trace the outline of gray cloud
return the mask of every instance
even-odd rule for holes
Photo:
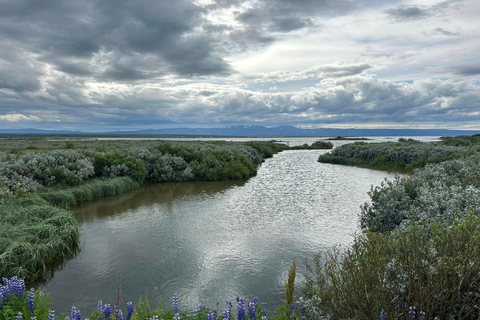
[[[389,17],[391,19],[396,22],[403,22],[424,19],[430,16],[430,14],[427,10],[414,6],[409,7],[405,6],[401,6],[393,9],[388,9],[384,11]]]
[[[427,36],[437,35],[452,36],[459,36],[461,33],[457,31],[450,31],[443,28],[438,27],[429,31],[424,32],[423,34]]]
[[[384,10],[384,11],[391,20],[395,22],[405,22],[414,21],[418,20],[425,19],[432,16],[446,15],[451,14],[458,11],[462,6],[463,0],[448,0],[429,6],[410,5],[412,6],[401,5],[395,8],[388,9]]]

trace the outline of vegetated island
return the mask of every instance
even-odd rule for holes
[[[410,176],[399,176],[393,181],[386,181],[380,186],[372,188],[369,193],[371,201],[361,207],[360,222],[363,232],[356,237],[352,246],[343,252],[336,250],[315,257],[309,267],[310,273],[306,278],[306,285],[302,288],[304,304],[310,319],[473,319],[479,317],[480,288],[480,135],[465,137],[442,137],[440,142],[425,143],[411,139],[401,139],[397,142],[369,143],[358,142],[341,146],[319,157],[320,162],[351,165],[410,173]]]
[[[371,140],[371,139],[364,137],[352,137],[340,136],[336,136],[338,137],[334,137],[325,139],[326,140],[337,141],[335,140],[346,141],[350,141],[367,140]]]

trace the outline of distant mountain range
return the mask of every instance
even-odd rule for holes
[[[117,136],[132,135],[153,136],[157,135],[194,136],[270,136],[274,137],[277,136],[443,136],[466,135],[480,134],[479,130],[457,130],[435,129],[350,129],[328,128],[306,129],[299,128],[292,126],[283,126],[273,127],[242,125],[237,125],[233,126],[220,128],[181,128],[153,129],[129,131],[97,132],[89,132],[58,130],[20,129],[0,129],[0,134],[18,134],[41,135],[110,135]]]

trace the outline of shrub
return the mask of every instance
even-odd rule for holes
[[[322,316],[334,319],[378,319],[383,309],[388,319],[406,319],[411,307],[416,307],[417,319],[420,311],[425,312],[425,319],[477,319],[479,313],[478,306],[480,302],[480,249],[477,245],[480,240],[480,217],[471,214],[466,217],[455,221],[451,227],[439,223],[427,224],[417,224],[405,231],[396,231],[392,233],[368,233],[357,237],[352,247],[343,252],[336,250],[325,255],[323,262],[321,256],[315,256],[313,265],[308,265],[309,273],[302,291],[304,295],[303,302],[307,309],[307,318],[318,318]]]

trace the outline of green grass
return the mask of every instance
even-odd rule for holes
[[[70,212],[60,208],[53,207],[44,200],[37,196],[32,196],[28,198],[17,198],[6,200],[0,206],[0,274],[4,277],[10,277],[15,275],[21,277],[30,277],[45,273],[59,259],[73,254],[77,249],[77,243],[79,236],[79,230],[78,223]]]
[[[67,208],[79,202],[91,200],[98,198],[120,194],[132,190],[139,189],[141,185],[129,177],[116,177],[112,178],[104,178],[94,179],[75,187],[70,187],[65,189],[59,188],[61,187],[47,188],[39,192],[38,195],[52,205],[63,208]]]

